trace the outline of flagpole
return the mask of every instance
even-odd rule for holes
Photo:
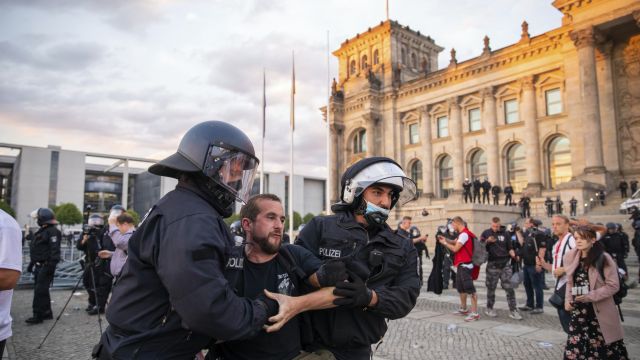
[[[293,193],[294,161],[294,141],[295,117],[295,62],[294,53],[292,50],[292,81],[291,92],[290,115],[290,163],[289,186],[289,229],[289,236],[293,242],[293,229],[294,223],[293,198]]]
[[[327,32],[327,96],[326,119],[326,156],[327,176],[325,184],[325,215],[330,215],[331,181],[335,180],[331,178],[330,161],[331,155],[330,153],[331,149],[330,122],[331,108],[331,102],[330,61],[330,34],[328,29]]]
[[[260,194],[265,194],[265,174],[264,170],[265,160],[264,146],[265,144],[266,122],[266,72],[263,67],[263,91],[262,114],[262,135],[261,152],[261,156],[260,161],[261,159],[260,182]]]

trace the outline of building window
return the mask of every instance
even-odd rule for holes
[[[469,121],[469,131],[477,131],[481,129],[481,118],[480,109],[478,108],[473,108],[475,109],[471,109],[468,111]]]
[[[548,150],[548,164],[549,168],[548,170],[551,188],[556,188],[556,186],[562,183],[570,181],[572,176],[571,158],[570,143],[569,139],[563,136],[558,136],[550,142]]]
[[[487,177],[487,161],[486,154],[483,150],[479,149],[472,154],[470,161],[470,170],[471,180],[480,179]],[[492,181],[496,181],[495,179],[491,179]]]
[[[352,76],[356,74],[356,62],[355,60],[351,60],[350,65],[349,74]]]
[[[447,198],[449,194],[453,189],[453,171],[452,160],[450,156],[446,155],[441,160],[439,164],[439,182],[440,196],[443,198]]]
[[[510,99],[512,100],[508,100],[504,101],[504,105],[505,123],[507,124],[511,124],[515,123],[519,121],[519,116],[518,101],[515,99]]]
[[[417,144],[419,141],[419,128],[417,123],[414,123],[409,125],[409,143],[412,144]]]
[[[426,72],[425,73],[429,72],[429,63],[427,59],[428,58],[423,58],[422,61],[421,65],[422,67],[422,71]]]
[[[437,137],[440,138],[449,136],[448,127],[448,118],[447,116],[437,117]]]
[[[401,62],[402,64],[406,64],[407,62],[406,55],[406,51],[403,47],[401,50]]]
[[[353,150],[354,154],[356,154],[363,153],[367,151],[366,138],[366,130],[359,130],[354,137],[353,142]]]
[[[366,69],[368,66],[368,59],[367,55],[363,55],[361,59],[361,69]]]
[[[412,164],[410,168],[411,179],[414,181],[418,190],[422,190],[423,188],[422,175],[422,165],[420,160],[415,160]]]
[[[511,184],[515,192],[520,192],[527,186],[526,171],[526,162],[525,149],[523,145],[519,143],[515,143],[508,148],[506,157],[507,159],[507,172],[508,180]]]
[[[546,105],[547,115],[554,115],[562,113],[563,109],[562,108],[562,101],[560,89],[556,88],[557,89],[552,89],[545,92]]]
[[[411,64],[412,68],[417,69],[418,67],[417,57],[415,53],[412,53],[411,56]]]
[[[379,56],[379,52],[376,48],[373,53],[373,65],[378,65],[380,61]]]

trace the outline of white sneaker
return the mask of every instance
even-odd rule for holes
[[[493,309],[488,308],[484,311],[485,315],[486,315],[490,317],[496,317],[497,315],[496,311]]]
[[[464,320],[465,322],[469,322],[476,321],[480,319],[480,315],[477,313],[470,313]]]
[[[510,312],[509,317],[515,320],[521,320],[523,319],[519,312],[516,310],[514,310]]]

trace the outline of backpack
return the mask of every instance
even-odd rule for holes
[[[480,266],[485,263],[488,259],[488,255],[485,244],[477,237],[475,235],[473,238],[473,244],[472,263],[476,266]]]
[[[622,304],[622,299],[627,296],[628,291],[628,287],[624,281],[623,277],[618,270],[616,271],[618,275],[619,283],[619,288],[617,292],[613,296],[614,301],[616,305]],[[602,279],[605,279],[604,274],[604,255],[602,255],[596,260],[595,265]]]

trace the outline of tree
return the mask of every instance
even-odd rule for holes
[[[294,211],[293,214],[293,229],[296,230],[302,223],[302,218],[300,214],[298,212]],[[284,226],[284,230],[287,231],[289,228],[289,223],[290,219],[288,218],[286,218]]]
[[[125,211],[132,217],[134,221],[134,225],[138,225],[140,221],[140,216],[136,211],[132,209],[129,209]]]
[[[67,225],[79,224],[83,222],[83,215],[74,203],[63,203],[53,208],[56,218],[56,219],[62,226]]]
[[[0,209],[4,211],[10,215],[15,218],[15,211],[11,208],[9,204],[7,204],[4,200],[0,200]]]
[[[302,221],[304,224],[308,224],[315,216],[315,215],[311,213],[307,213],[304,217]]]
[[[240,214],[232,214],[231,216],[223,220],[229,226],[234,222],[238,220],[240,220]]]

